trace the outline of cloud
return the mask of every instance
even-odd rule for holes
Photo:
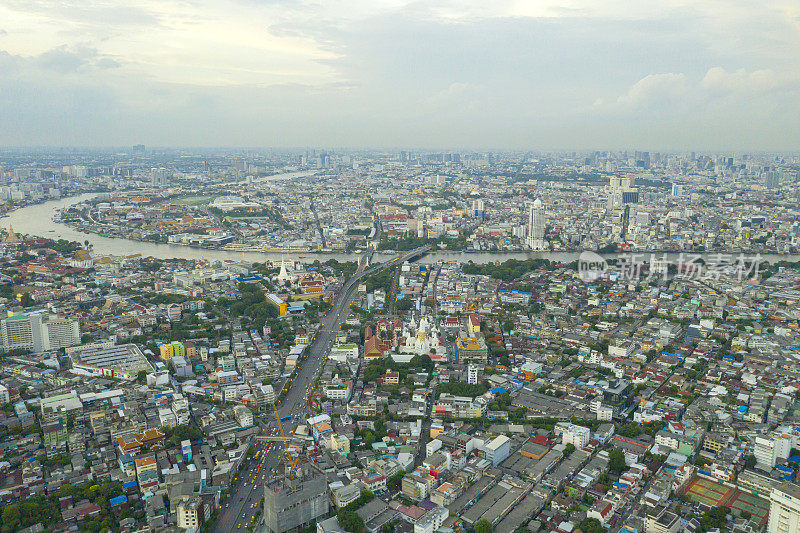
[[[725,103],[737,103],[741,105],[740,113],[747,112],[753,105],[756,100],[778,100],[800,95],[800,76],[792,72],[777,72],[767,69],[748,71],[744,69],[728,71],[720,67],[712,67],[698,80],[693,81],[684,73],[649,74],[630,86],[626,92],[618,97],[615,102],[608,104],[602,97],[596,100],[593,107],[598,111],[631,112],[642,110],[650,112],[663,111],[673,113],[680,108],[701,109]]]
[[[0,144],[44,143],[214,145],[426,146],[480,148],[678,147],[691,143],[717,148],[749,146],[756,148],[792,147],[800,143],[797,81],[800,76],[800,37],[796,1],[747,2],[658,0],[596,2],[591,0],[494,1],[462,0],[195,0],[184,2],[93,0],[71,3],[60,0],[0,0],[0,20],[14,31],[0,40],[0,116],[14,118],[14,127],[0,129]]]
[[[740,69],[730,72],[720,67],[715,67],[708,70],[700,84],[702,88],[713,94],[746,93],[753,94],[767,94],[786,89],[800,89],[800,76],[796,73],[779,73],[766,69],[749,72],[744,69]]]
[[[689,90],[686,75],[682,73],[666,73],[664,74],[650,74],[638,81],[623,95],[618,98],[617,103],[624,108],[636,108],[667,104],[686,95]]]

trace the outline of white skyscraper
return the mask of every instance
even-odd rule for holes
[[[534,250],[543,250],[545,246],[544,236],[545,232],[545,214],[543,205],[540,199],[537,198],[529,209],[528,218],[528,246]]]

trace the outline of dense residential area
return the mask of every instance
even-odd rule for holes
[[[489,156],[404,156],[328,156],[266,164],[236,162],[213,174],[219,194],[203,204],[205,184],[194,175],[221,166],[197,159],[182,173],[157,169],[122,171],[72,165],[59,170],[99,189],[81,202],[52,213],[53,233],[36,236],[10,223],[26,209],[40,209],[61,190],[25,185],[54,177],[26,163],[0,173],[20,195],[9,197],[0,250],[0,531],[154,532],[483,533],[690,533],[783,531],[800,513],[800,491],[794,483],[800,462],[798,355],[800,275],[794,249],[794,194],[784,187],[796,164],[758,166],[719,158],[633,155],[591,153],[562,175],[546,163],[547,183],[526,180],[534,158],[515,163]],[[160,257],[135,251],[114,254],[94,233],[167,249]],[[664,187],[677,170],[702,172],[709,184]],[[724,210],[737,201],[750,206],[752,218],[731,220]],[[354,192],[354,172],[370,173],[376,187]],[[610,174],[599,181],[570,177],[599,165]],[[83,241],[68,239],[68,229],[94,227]],[[706,238],[682,233],[682,220],[691,222]],[[689,240],[694,254],[669,252]],[[198,241],[177,242],[175,235],[204,236]],[[733,196],[708,193],[711,182]],[[731,249],[740,243],[736,257],[710,251]],[[602,195],[588,206],[577,196]],[[253,257],[254,249],[281,253]],[[292,176],[269,181],[286,169]]]

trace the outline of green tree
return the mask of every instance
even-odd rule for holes
[[[567,457],[571,455],[575,451],[575,447],[572,443],[568,443],[565,447],[564,455]]]
[[[604,529],[600,521],[595,518],[586,518],[579,523],[579,527],[583,533],[604,533]]]
[[[402,480],[405,475],[405,471],[400,471],[390,477],[387,481],[387,489],[395,491],[400,489],[402,485]]]
[[[753,469],[756,466],[757,462],[756,457],[752,454],[751,454],[746,457],[745,462],[745,467],[749,469]]]
[[[492,533],[493,528],[490,522],[485,519],[480,519],[475,525],[475,533]]]
[[[618,432],[621,436],[628,438],[635,438],[641,434],[642,432],[641,426],[637,422],[632,422],[624,425]]]
[[[24,291],[21,295],[20,300],[21,306],[26,308],[32,306],[34,303],[33,299],[30,294],[31,293],[25,292]]]
[[[609,469],[616,472],[620,472],[624,471],[627,467],[624,454],[620,449],[614,449],[609,452]]]
[[[337,513],[337,518],[340,525],[344,530],[353,533],[363,533],[364,529],[364,523],[360,516],[352,509],[342,508]]]

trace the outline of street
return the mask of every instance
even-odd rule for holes
[[[359,281],[365,276],[387,266],[393,266],[425,251],[428,247],[408,252],[382,264],[366,268],[366,261],[360,262],[357,271],[344,285],[335,297],[331,310],[323,319],[315,340],[310,345],[308,353],[297,372],[290,382],[289,387],[278,409],[280,417],[291,416],[292,418],[282,423],[285,434],[289,440],[297,425],[305,421],[308,387],[307,383],[314,383],[342,323],[349,314],[352,299]],[[259,502],[263,495],[263,484],[281,464],[282,443],[262,444],[268,451],[266,455],[244,467],[231,491],[230,496],[222,508],[219,516],[212,529],[216,533],[224,533],[246,529],[251,523]]]

